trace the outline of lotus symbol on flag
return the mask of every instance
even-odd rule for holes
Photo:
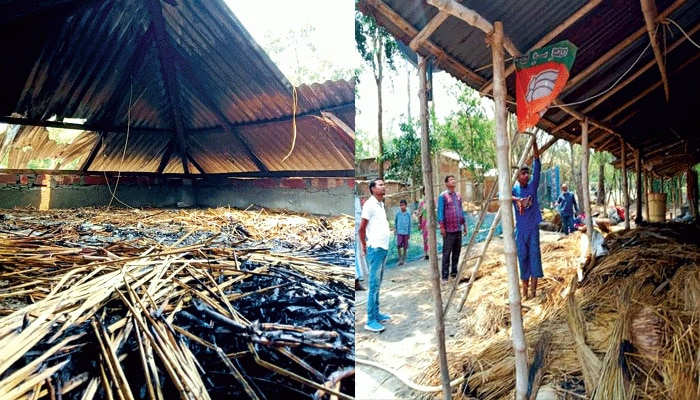
[[[525,97],[527,102],[530,103],[534,100],[548,96],[552,93],[559,73],[557,70],[551,69],[547,69],[531,77]],[[539,111],[540,116],[544,115],[547,109]]]
[[[569,77],[569,72],[576,53],[576,47],[568,41],[564,41],[539,49],[534,50],[523,56],[519,57],[514,60],[517,69],[516,80],[516,102],[518,122],[518,130],[523,132],[530,127],[534,127],[550,105],[562,91]]]

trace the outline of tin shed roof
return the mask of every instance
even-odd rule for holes
[[[0,133],[0,154],[9,160],[6,171],[41,170],[84,173],[119,172],[138,174],[223,174],[231,176],[352,176],[354,165],[354,80],[293,87],[221,0],[8,0],[0,2],[0,46],[5,51],[0,71],[0,122],[23,126]],[[78,137],[61,141],[52,128],[72,128],[84,131]],[[51,162],[37,166],[42,158]]]
[[[390,34],[425,57],[433,57],[437,66],[486,95],[492,92],[492,59],[488,35],[458,17],[465,9],[475,12],[488,25],[501,20],[512,52],[518,54],[567,39],[578,47],[569,80],[554,106],[547,111],[538,126],[557,137],[573,142],[581,141],[581,119],[589,117],[589,142],[597,151],[608,151],[620,159],[623,138],[629,149],[639,150],[645,170],[660,176],[672,176],[686,171],[688,167],[700,161],[700,141],[695,114],[700,106],[700,49],[700,2],[679,0],[574,0],[570,1],[486,0],[455,1],[451,0],[404,1],[399,0],[358,0],[357,7],[362,13],[373,16]],[[506,61],[508,108],[515,112],[515,78],[510,57]],[[629,168],[635,160],[628,151]]]

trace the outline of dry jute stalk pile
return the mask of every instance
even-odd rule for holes
[[[0,399],[192,399],[351,398],[354,394],[354,296],[351,284],[353,221],[347,216],[325,218],[262,210],[217,209],[197,210],[112,210],[86,209],[55,211],[5,210],[0,217]]]
[[[545,278],[538,298],[522,302],[530,368],[530,387],[541,387],[556,399],[700,399],[700,229],[697,225],[655,224],[609,234],[604,240],[609,254],[587,263],[583,281],[578,282],[575,269],[579,254],[579,233],[542,245]],[[465,310],[464,336],[448,349],[451,377],[466,376],[466,383],[454,388],[454,398],[498,399],[513,398],[515,382],[514,359],[508,324],[506,278],[503,263],[489,263],[481,279],[488,289]],[[424,383],[440,385],[439,368],[434,363],[428,369]]]

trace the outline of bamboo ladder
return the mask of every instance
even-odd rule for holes
[[[460,301],[458,312],[462,310],[481,264],[486,256],[486,252],[500,220],[501,211],[500,204],[490,228],[486,229],[481,229],[490,201],[498,198],[495,194],[498,184],[498,177],[497,177],[481,209],[475,230],[471,236],[459,264],[457,277],[454,281],[443,310],[443,317],[446,316],[457,289],[457,287],[465,271],[465,267],[468,261],[476,260],[469,280]],[[474,246],[478,233],[489,231],[480,254],[473,257],[467,257]],[[532,141],[537,139],[534,134],[530,134],[530,138],[519,159],[518,166],[523,164],[532,146]],[[518,171],[517,167],[510,179],[511,184],[514,184]],[[515,143],[519,135],[515,134],[511,141],[511,148]]]

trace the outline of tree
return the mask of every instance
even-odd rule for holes
[[[384,69],[385,66],[395,71],[394,58],[399,52],[398,46],[394,38],[382,27],[377,24],[373,17],[365,15],[356,10],[355,13],[355,33],[356,47],[364,61],[371,67],[377,87],[378,105],[377,132],[379,152],[378,160],[379,170],[379,179],[383,179],[384,172],[383,170],[384,152],[382,111],[383,113],[382,100],[382,85]]]
[[[387,178],[403,181],[411,181],[414,187],[421,186],[423,182],[421,162],[421,145],[420,138],[416,131],[416,126],[410,119],[409,121],[401,123],[400,127],[402,134],[398,137],[391,140],[388,144],[385,155],[385,159],[389,162],[390,169],[387,172]]]
[[[290,30],[282,37],[272,35],[268,32],[264,37],[264,43],[260,43],[270,58],[282,71],[294,86],[332,80],[347,79],[358,73],[353,68],[341,67],[334,64],[333,54],[321,52],[314,44],[315,26],[305,25]],[[313,63],[307,62],[314,59]]]
[[[471,171],[477,182],[481,182],[486,172],[495,167],[496,163],[496,155],[494,145],[495,139],[494,120],[488,117],[482,104],[482,100],[473,89],[463,86],[457,96],[460,110],[447,117],[444,123],[435,125],[435,132],[438,139],[440,148],[452,150],[458,153],[466,168]]]
[[[368,140],[369,135],[365,132],[361,130],[357,130],[355,133],[355,159],[356,163],[360,160],[368,158],[371,153],[370,144]]]

